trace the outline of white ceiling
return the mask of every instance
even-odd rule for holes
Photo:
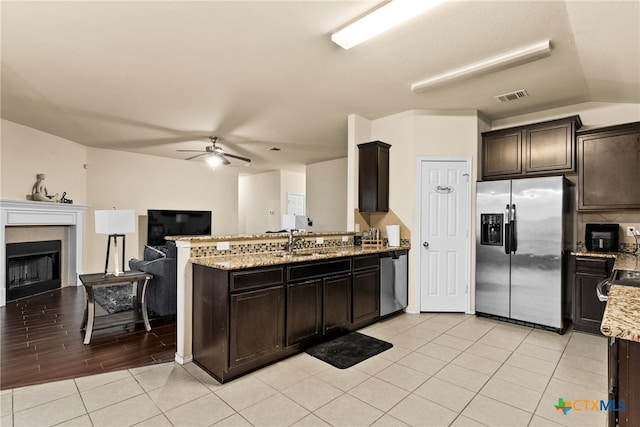
[[[588,101],[640,103],[640,1],[449,1],[395,29],[346,52],[329,40],[332,32],[378,6],[381,1],[145,1],[137,2],[49,1],[1,1],[2,34],[1,117],[86,145],[178,158],[189,157],[176,149],[204,149],[210,135],[220,136],[224,150],[254,159],[252,166],[239,172],[252,173],[275,169],[301,170],[302,165],[346,156],[347,115],[353,113],[372,119],[411,109],[475,109],[492,120]],[[413,82],[544,40],[551,40],[552,52],[549,58],[418,95],[408,89]],[[530,98],[499,104],[493,96],[525,88]]]

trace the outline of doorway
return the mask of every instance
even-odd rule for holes
[[[424,312],[470,312],[471,240],[471,158],[467,157],[425,157],[418,159],[418,213],[420,244],[419,248],[418,289],[419,311]]]

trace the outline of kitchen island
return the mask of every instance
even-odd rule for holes
[[[380,319],[380,253],[400,248],[375,248],[341,247],[332,249],[318,249],[287,252],[278,251],[246,256],[199,258],[193,260],[193,360],[221,383],[302,351],[307,347],[346,331],[353,331]]]
[[[223,236],[171,236],[166,239],[176,241],[177,253],[177,331],[176,362],[183,364],[193,360],[194,311],[194,271],[203,268],[223,274],[229,274],[238,269],[267,268],[284,269],[286,265],[295,265],[304,262],[316,263],[343,258],[365,256],[392,250],[409,249],[409,240],[401,239],[401,248],[369,247],[365,249],[354,246],[354,232],[328,232],[326,233],[296,233],[296,237],[303,237],[304,241],[299,243],[290,251],[286,251],[289,233],[281,233]]]

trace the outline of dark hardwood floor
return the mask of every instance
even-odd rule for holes
[[[10,302],[0,309],[0,386],[2,390],[154,364],[173,361],[176,349],[176,321],[162,318],[151,319],[152,331],[146,332],[142,324],[127,327],[121,326],[94,332],[90,345],[83,345],[84,332],[81,328],[85,303],[83,287],[65,287],[60,289]]]

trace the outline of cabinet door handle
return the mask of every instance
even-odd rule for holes
[[[424,243],[423,241],[423,247],[427,249],[428,249],[429,245],[429,243],[425,241]]]

